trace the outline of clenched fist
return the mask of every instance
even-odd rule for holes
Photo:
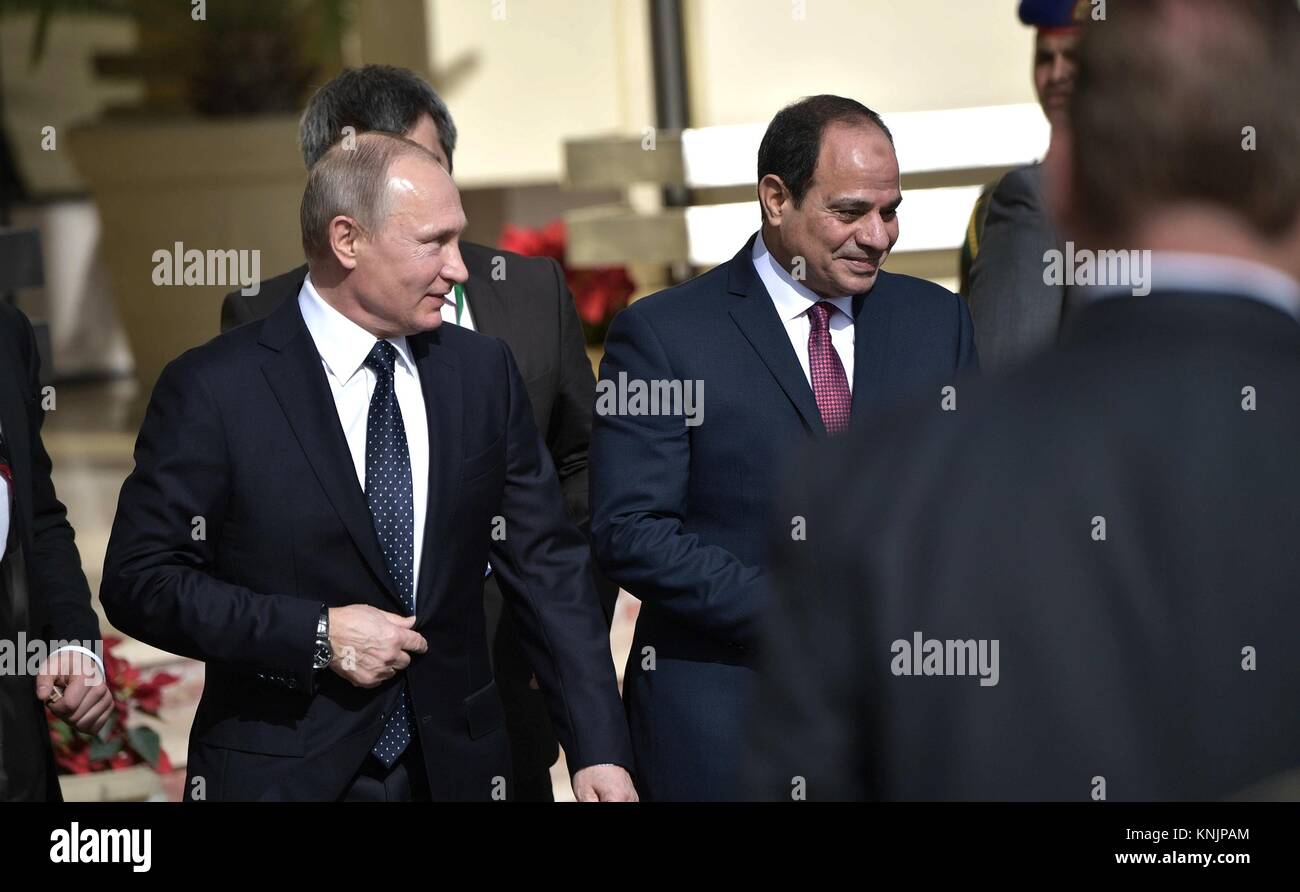
[[[106,680],[95,660],[80,651],[64,650],[52,654],[41,667],[36,680],[36,696],[57,716],[79,731],[93,735],[98,734],[113,713],[114,701]]]

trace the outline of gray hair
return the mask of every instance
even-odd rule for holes
[[[381,228],[389,213],[389,192],[386,187],[389,168],[401,157],[418,156],[437,164],[436,158],[425,148],[407,138],[381,133],[367,133],[335,145],[311,168],[300,208],[300,219],[303,249],[309,261],[322,260],[330,255],[330,223],[336,216],[345,216],[354,219],[365,233],[372,234]]]

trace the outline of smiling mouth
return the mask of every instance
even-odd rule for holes
[[[840,258],[857,272],[869,273],[877,271],[879,267],[879,263],[864,259],[847,258]]]

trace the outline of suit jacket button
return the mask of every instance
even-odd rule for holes
[[[431,724],[432,720],[432,715],[426,715],[421,718],[422,724],[427,726]]]

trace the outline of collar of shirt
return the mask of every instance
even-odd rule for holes
[[[817,301],[827,300],[843,313],[849,320],[853,319],[851,295],[827,299],[820,297],[794,278],[769,251],[760,232],[755,239],[752,255],[753,265],[765,286],[783,322],[805,314]]]
[[[363,365],[378,339],[334,308],[320,296],[308,275],[305,279],[298,297],[299,305],[304,320],[320,355],[328,370],[340,383],[346,383]],[[400,360],[413,375],[416,371],[406,337],[386,339],[397,349]]]
[[[1300,321],[1300,282],[1274,267],[1242,258],[1192,252],[1154,251],[1151,255],[1148,281],[1153,291],[1177,291],[1237,295],[1269,304]],[[1107,286],[1081,289],[1086,301],[1132,295],[1132,288]]]

